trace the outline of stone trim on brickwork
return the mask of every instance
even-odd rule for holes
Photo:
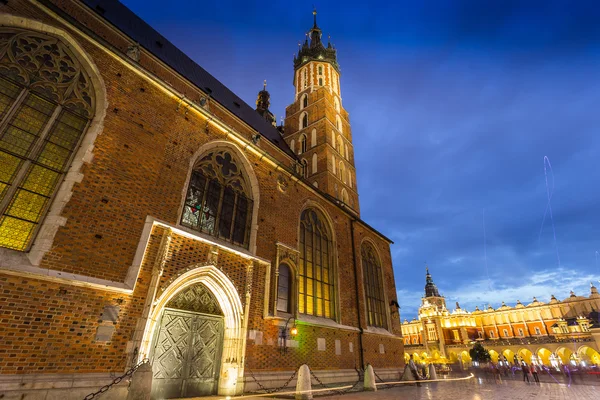
[[[270,261],[255,256],[240,248],[238,249],[213,241],[213,236],[208,238],[197,232],[190,232],[182,227],[178,227],[150,216],[147,216],[133,262],[129,268],[124,282],[115,282],[87,276],[60,271],[42,268],[32,265],[24,253],[17,252],[6,249],[0,249],[0,272],[12,275],[29,277],[72,285],[131,294],[135,287],[153,227],[160,226],[171,229],[173,233],[215,246],[220,249],[259,263],[270,265]]]

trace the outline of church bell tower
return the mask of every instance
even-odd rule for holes
[[[314,23],[294,58],[294,73],[295,101],[286,108],[284,138],[303,164],[303,173],[306,180],[316,187],[332,196],[358,215],[359,206],[351,131],[348,112],[343,108],[340,87],[340,70],[335,49],[329,41],[326,47],[322,41],[322,32],[317,23],[317,12],[313,11]]]

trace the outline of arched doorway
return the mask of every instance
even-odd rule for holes
[[[153,398],[192,397],[209,395],[217,393],[221,356],[223,345],[224,322],[223,313],[216,298],[204,284],[198,283],[181,291],[168,302],[163,310],[158,322],[150,356],[153,367],[153,385],[152,392]]]
[[[169,305],[178,303],[171,303],[181,292],[187,292],[188,288],[201,284],[215,297],[222,312],[223,326],[223,332],[222,351],[219,364],[218,387],[217,393],[224,396],[240,394],[243,390],[244,379],[243,361],[245,354],[245,337],[244,312],[238,292],[230,279],[221,271],[213,265],[197,265],[181,275],[165,288],[155,302],[145,327],[142,341],[140,347],[140,359],[153,356],[154,347],[158,340],[162,324],[162,318],[165,309],[170,309]]]
[[[454,352],[450,351],[452,352],[449,352],[449,359],[450,363],[454,363],[458,361],[458,355]]]

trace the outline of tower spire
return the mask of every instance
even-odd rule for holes
[[[318,30],[317,23],[317,12],[315,7],[313,10],[314,22],[313,29],[317,28]]]
[[[433,281],[432,277],[430,273],[427,264],[426,267],[426,278],[425,293],[425,297],[441,297],[440,295],[437,287]]]

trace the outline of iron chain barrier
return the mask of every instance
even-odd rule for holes
[[[253,373],[249,368],[245,368],[250,374],[251,378],[252,378],[259,388],[259,390],[261,390],[268,394],[270,394],[278,392],[286,388],[287,388],[291,381],[295,378],[297,373],[297,368],[294,372],[282,386],[277,388],[267,388],[259,382]]]
[[[103,386],[96,392],[91,393],[84,397],[84,400],[89,400],[93,399],[97,396],[109,390],[112,386],[120,383],[124,378],[131,377],[136,370],[143,364],[150,361],[146,358],[139,363],[128,370],[122,375],[118,377],[114,378],[112,382],[108,384]]]
[[[338,389],[332,388],[330,389],[331,391],[341,395],[349,392],[353,390],[361,383],[362,383],[363,379],[361,378],[362,374],[360,370],[356,369],[358,375],[358,379],[351,387],[343,389]],[[311,376],[316,380],[318,384],[324,388],[330,388],[320,380],[314,373],[311,369],[309,369]]]

